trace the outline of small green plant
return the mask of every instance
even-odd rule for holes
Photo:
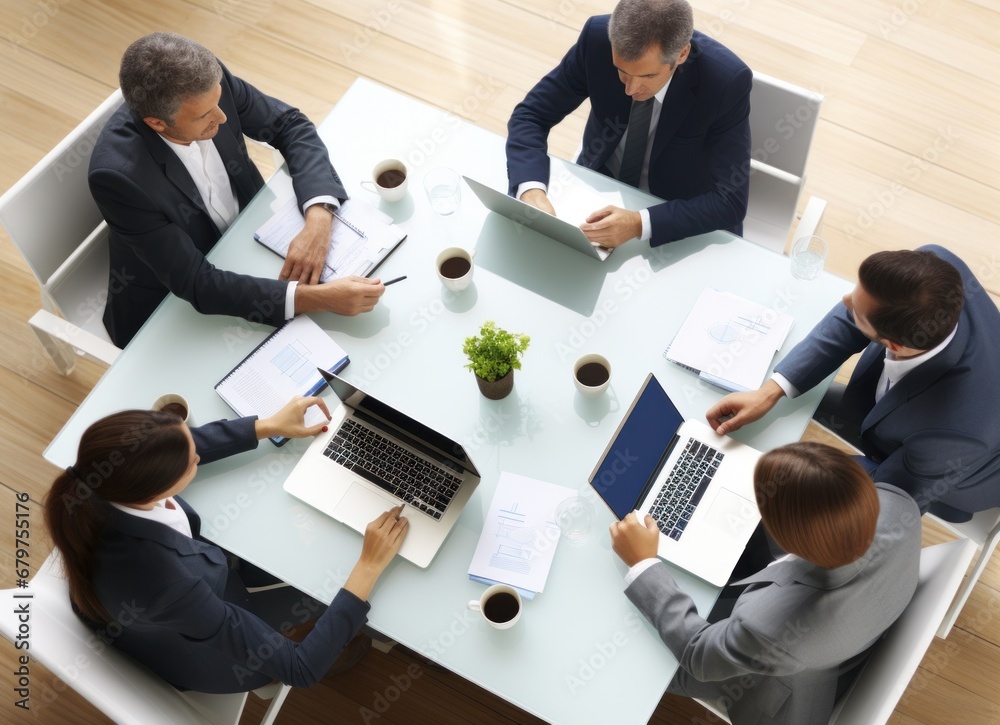
[[[530,339],[528,335],[511,333],[497,326],[494,321],[487,321],[482,325],[478,336],[466,338],[463,345],[463,351],[471,361],[466,367],[471,370],[480,378],[488,382],[493,382],[503,377],[513,369],[521,369],[520,357],[529,346]]]

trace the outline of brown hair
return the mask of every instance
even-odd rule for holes
[[[189,465],[189,442],[178,416],[162,412],[130,410],[110,415],[93,423],[81,436],[76,462],[57,477],[45,499],[45,521],[54,542],[62,555],[69,584],[70,599],[85,616],[95,622],[111,622],[110,618],[93,587],[95,556],[103,530],[112,512],[109,502],[124,504],[145,502],[168,490],[183,476]]]
[[[929,251],[898,250],[874,253],[863,261],[858,271],[859,283],[877,302],[878,308],[868,315],[868,320],[880,338],[917,350],[930,350],[943,342],[956,326],[964,304],[963,282],[960,273],[953,265]]]
[[[800,442],[774,449],[760,457],[754,472],[754,488],[763,523],[767,532],[782,549],[824,568],[835,568],[856,560],[868,550],[874,538],[880,506],[874,484],[862,467],[846,453],[820,443]]]

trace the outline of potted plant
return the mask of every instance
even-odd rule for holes
[[[498,400],[507,396],[513,388],[513,370],[521,368],[520,357],[529,346],[530,339],[528,335],[511,333],[497,326],[494,321],[487,321],[482,325],[478,335],[466,338],[463,345],[463,352],[467,355],[470,362],[465,366],[474,372],[481,392],[486,397],[492,400]]]

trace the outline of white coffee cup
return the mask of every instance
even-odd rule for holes
[[[475,249],[470,251],[459,247],[451,247],[444,249],[436,258],[436,270],[439,278],[447,289],[457,292],[464,290],[471,284],[473,278]],[[459,260],[452,264],[451,260]],[[468,265],[466,270],[464,262]]]
[[[183,422],[187,422],[190,417],[190,407],[187,400],[182,396],[178,394],[165,394],[158,397],[154,402],[151,409],[155,411],[162,411],[166,409],[166,412],[172,412],[180,416]],[[182,416],[175,406],[180,406],[185,410]]]
[[[367,190],[379,194],[382,199],[390,202],[399,201],[405,195],[409,177],[405,164],[397,159],[386,159],[373,166],[371,181],[362,181],[361,186]],[[394,171],[402,173],[404,179],[395,186],[385,186],[385,179],[380,179],[384,173]]]
[[[471,600],[468,604],[468,609],[480,612],[486,622],[496,629],[506,629],[512,627],[520,618],[522,607],[522,600],[517,590],[506,584],[495,584],[486,589],[479,600]],[[492,598],[501,594],[501,598],[491,603]],[[513,597],[514,603],[511,603],[509,597]],[[515,612],[510,616],[511,611]]]
[[[612,372],[611,364],[604,356],[592,353],[581,356],[574,365],[573,372],[573,380],[578,391],[583,395],[589,397],[595,397],[606,391],[609,386]],[[606,374],[605,376],[598,367],[589,367],[582,372],[585,379],[581,380],[581,368],[592,364],[600,366]]]

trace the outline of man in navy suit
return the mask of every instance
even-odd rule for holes
[[[319,285],[334,221],[332,211],[348,196],[313,125],[300,111],[266,95],[230,73],[209,50],[186,38],[171,33],[153,33],[137,40],[123,54],[119,76],[125,103],[109,120],[96,143],[89,170],[90,190],[109,226],[110,276],[104,323],[114,343],[125,346],[169,291],[190,302],[200,313],[236,316],[277,326],[298,312],[329,311],[352,316],[372,309],[385,289],[380,282],[354,276]],[[288,165],[306,227],[292,241],[278,280],[256,278],[218,269],[204,258],[235,218],[265,183],[248,155],[243,134],[278,148]]]
[[[775,376],[756,391],[727,395],[706,413],[709,424],[723,435],[761,418],[784,396],[794,397],[818,385],[856,352],[862,354],[846,387],[834,385],[815,417],[864,453],[858,459],[875,481],[892,484],[908,492],[921,508],[952,521],[968,520],[972,513],[1000,505],[1000,351],[1000,311],[964,262],[947,250],[933,244],[914,251],[879,252],[867,258],[859,268],[858,284],[775,368]]]
[[[621,0],[611,16],[594,16],[587,21],[578,40],[555,69],[545,76],[514,110],[508,124],[507,160],[510,194],[548,213],[555,213],[546,193],[549,176],[547,141],[549,130],[589,98],[591,106],[577,163],[623,181],[667,200],[637,212],[610,206],[592,213],[581,227],[591,241],[613,248],[635,237],[655,245],[723,228],[740,235],[747,205],[750,154],[749,103],[752,75],[750,69],[726,47],[693,29],[693,10],[686,0]]]

